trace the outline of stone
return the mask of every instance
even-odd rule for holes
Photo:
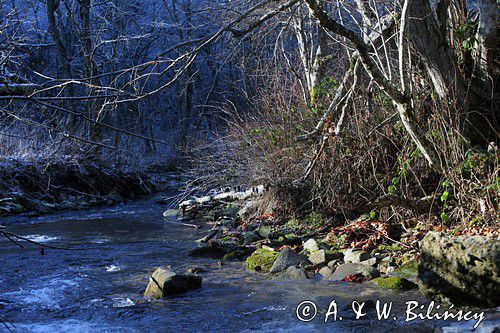
[[[308,277],[306,272],[304,268],[296,266],[291,266],[286,269],[281,275],[281,277],[287,278],[300,280],[304,280],[308,279]]]
[[[321,268],[319,272],[323,277],[327,277],[331,276],[334,272],[334,271],[335,270],[328,266],[324,266],[326,267]]]
[[[265,226],[260,226],[257,231],[258,233],[261,237],[266,239],[269,238],[272,233],[272,227],[267,225],[263,225]]]
[[[179,275],[169,268],[164,267],[160,267],[151,275],[149,283],[143,296],[149,299],[158,299],[167,296],[181,294],[193,290],[198,289],[202,287],[202,277],[194,275]]]
[[[335,281],[340,281],[344,280],[347,276],[356,275],[362,276],[364,280],[369,280],[380,276],[380,272],[376,268],[358,263],[344,263],[346,264],[339,265],[333,274],[329,279]]]
[[[307,251],[309,251],[309,253],[311,253],[319,250],[319,248],[318,244],[315,239],[312,239],[312,238],[308,240],[303,244],[303,249]]]
[[[344,252],[344,262],[349,263],[359,263],[363,261],[367,260],[371,258],[370,254],[366,252],[354,249],[349,249]]]
[[[206,272],[204,271],[206,270],[201,267],[191,267],[189,268],[188,268],[187,272],[191,274],[194,274]]]
[[[226,208],[213,211],[214,219],[217,219],[225,217],[229,217],[234,218],[237,216],[238,212],[240,209],[241,208],[237,206],[234,206]]]
[[[391,276],[393,277],[379,277],[372,280],[374,284],[381,288],[386,289],[403,290],[409,290],[417,288],[418,286],[414,283],[404,278],[396,276]]]
[[[291,249],[286,246],[281,252],[274,262],[271,269],[270,268],[270,273],[277,273],[283,271],[292,266],[299,265],[303,262],[309,262],[306,256],[298,254]]]
[[[223,257],[227,254],[227,250],[222,247],[218,245],[206,245],[208,246],[204,246],[191,250],[188,255],[194,257],[199,257],[215,259],[219,259]]]
[[[362,261],[359,263],[362,264],[367,265],[375,267],[377,266],[377,259],[375,258],[370,258],[370,259]]]
[[[260,248],[253,252],[251,256],[246,259],[246,266],[249,270],[260,271],[266,273],[270,271],[275,261],[279,255],[279,253],[275,251],[271,251],[266,249]]]
[[[325,250],[319,250],[311,253],[309,257],[309,261],[314,264],[325,264],[330,261],[336,259],[341,259],[344,255],[340,252],[331,251]]]
[[[496,307],[500,305],[500,247],[500,241],[497,237],[479,236],[465,236],[455,237],[436,232],[429,232],[420,243],[422,253],[418,268],[418,282],[421,292],[430,298],[443,302],[450,302],[456,305],[469,305],[483,307]]]
[[[343,260],[339,259],[335,259],[330,261],[329,261],[327,265],[329,267],[333,268],[339,265],[344,263]]]
[[[407,262],[396,268],[392,267],[394,266],[389,266],[392,268],[391,275],[399,276],[405,278],[414,282],[417,281],[418,271],[418,263],[414,260]]]
[[[253,243],[261,239],[260,235],[257,233],[253,231],[249,231],[242,233],[242,235],[241,236],[245,245],[248,244]]]

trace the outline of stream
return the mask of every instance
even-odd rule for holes
[[[49,245],[68,247],[73,250],[46,249],[44,256],[38,247],[29,245],[24,249],[17,247],[4,238],[0,238],[0,317],[7,321],[7,326],[14,332],[233,332],[237,331],[256,332],[298,332],[311,331],[364,332],[395,332],[395,327],[412,332],[426,332],[435,325],[431,322],[404,322],[404,301],[411,300],[426,302],[417,291],[403,293],[384,291],[353,283],[337,283],[318,280],[302,281],[271,278],[245,271],[243,262],[230,262],[220,267],[216,260],[187,257],[188,251],[196,247],[195,240],[207,234],[207,228],[199,230],[173,223],[161,217],[164,207],[148,200],[125,205],[32,218],[11,218],[2,222],[7,224],[9,231]],[[204,268],[202,289],[179,296],[155,301],[146,301],[142,296],[150,275],[157,267],[169,264],[179,272],[185,272],[187,268],[195,266]],[[352,311],[345,310],[353,299],[395,301],[394,309],[400,316],[395,320],[377,321],[373,310],[360,320],[355,320]],[[314,301],[318,306],[318,317],[309,322],[302,322],[297,319],[294,309],[304,300]],[[332,300],[336,300],[342,320],[324,322],[324,314]],[[0,323],[0,332],[7,330]]]

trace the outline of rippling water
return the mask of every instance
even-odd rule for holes
[[[395,326],[407,331],[416,331],[415,324],[406,324],[402,321],[378,322],[371,316],[364,320],[355,321],[348,316],[342,321],[324,323],[319,317],[307,324],[295,318],[295,308],[303,299],[314,300],[324,314],[332,298],[336,300],[340,308],[347,305],[354,299],[381,299],[397,302],[400,310],[404,300],[413,299],[424,301],[417,292],[401,294],[380,292],[362,285],[342,283],[330,283],[318,280],[301,282],[276,278],[271,279],[244,271],[242,263],[230,263],[221,267],[214,260],[189,258],[186,253],[197,245],[194,241],[207,232],[167,222],[161,218],[162,207],[148,201],[85,212],[72,212],[40,218],[7,221],[10,231],[47,244],[74,248],[70,251],[47,249],[42,257],[39,249],[31,246],[21,250],[5,239],[0,239],[0,316],[8,321],[15,332],[194,332],[198,331],[225,332],[245,331],[254,332],[354,331],[359,332],[394,331]],[[150,275],[159,265],[169,265],[181,272],[192,266],[205,267],[203,289],[177,297],[148,302],[141,297]],[[419,323],[419,329],[429,326],[434,325]]]

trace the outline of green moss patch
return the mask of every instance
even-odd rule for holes
[[[264,249],[261,248],[252,253],[252,255],[246,259],[246,267],[250,270],[265,272],[269,272],[274,262],[280,253]]]
[[[375,278],[373,281],[377,286],[384,289],[407,290],[413,289],[417,286],[412,282],[404,278],[397,276],[393,276],[395,277],[390,277],[382,278],[384,277]]]

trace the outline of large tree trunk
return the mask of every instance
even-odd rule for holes
[[[446,30],[448,5],[450,1],[444,0],[440,0],[436,2],[435,8],[432,8],[429,0],[410,0],[408,8],[408,34],[409,38],[423,60],[435,90],[439,97],[445,99],[452,90],[460,96],[464,86],[460,75],[456,66],[457,62],[454,56],[453,51],[447,39]]]

